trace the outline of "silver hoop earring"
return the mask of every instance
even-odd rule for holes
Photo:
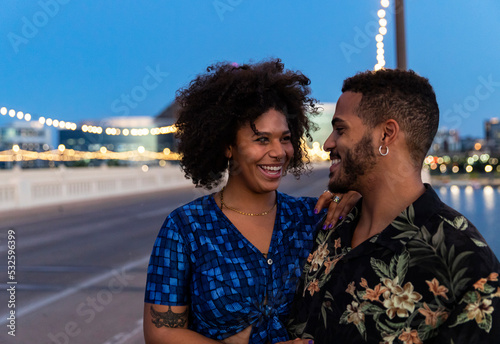
[[[383,145],[379,146],[379,152],[381,156],[387,156],[389,152],[389,148],[390,147],[386,146],[386,152],[384,153],[382,153],[382,146]]]

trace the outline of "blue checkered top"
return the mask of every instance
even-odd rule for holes
[[[166,219],[155,242],[149,263],[145,298],[145,302],[166,305],[190,305],[190,315],[189,328],[207,337],[220,340],[235,334],[252,325],[250,343],[272,343],[289,340],[284,324],[301,270],[301,265],[311,250],[316,224],[324,213],[314,215],[315,198],[296,198],[277,192],[277,215],[267,258],[239,232],[218,207],[212,195],[201,197],[173,211]],[[267,305],[264,299],[267,293]]]

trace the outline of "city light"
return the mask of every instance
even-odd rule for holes
[[[486,163],[490,158],[491,157],[487,154],[482,154],[480,157],[481,162]]]
[[[76,151],[71,149],[67,149],[62,143],[56,150],[48,150],[44,152],[29,151],[20,149],[19,145],[13,145],[11,150],[0,151],[0,162],[25,161],[41,160],[52,161],[71,161],[94,160],[110,160],[133,161],[174,161],[180,159],[180,155],[169,151],[168,154],[161,152],[153,152],[140,149],[142,153],[138,154],[138,151],[114,152],[102,147],[99,151],[95,152]]]

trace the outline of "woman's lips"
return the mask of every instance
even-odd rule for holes
[[[283,165],[258,165],[258,166],[262,173],[268,177],[273,178],[277,178],[281,177]]]

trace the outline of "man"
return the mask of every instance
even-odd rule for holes
[[[438,128],[439,112],[434,91],[428,81],[412,71],[382,70],[361,73],[345,80],[332,122],[333,131],[323,146],[329,151],[331,160],[329,190],[335,193],[357,190],[363,197],[344,220],[331,231],[319,231],[313,250],[305,264],[290,316],[289,330],[293,337],[314,339],[314,343],[499,343],[500,313],[499,262],[476,228],[459,213],[442,203],[432,188],[421,181],[421,166]]]

